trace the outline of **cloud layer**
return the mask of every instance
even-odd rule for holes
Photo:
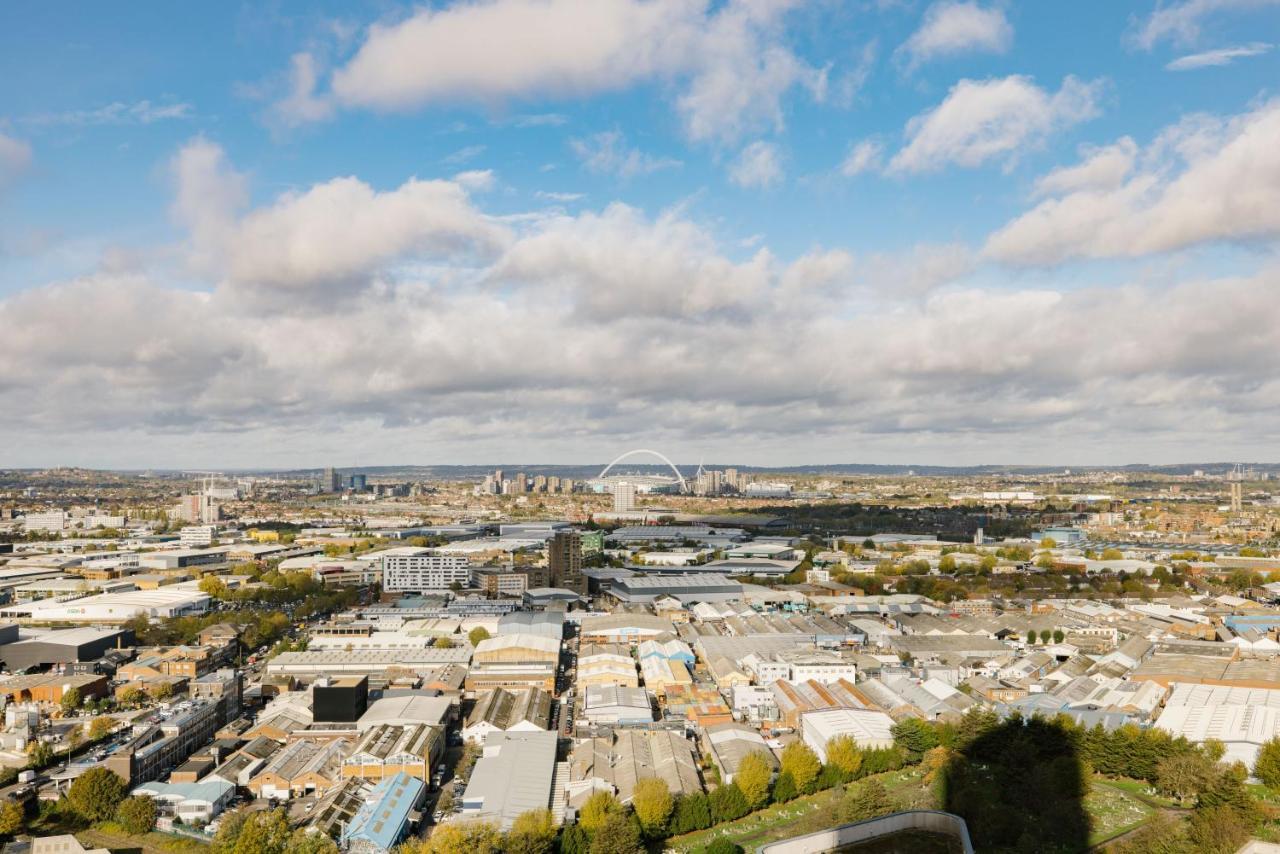
[[[100,273],[18,294],[1,303],[0,435],[118,433],[282,436],[366,425],[398,435],[409,430],[442,442],[629,442],[788,442],[798,435],[824,456],[852,459],[880,441],[903,447],[942,436],[995,451],[1032,434],[1040,444],[1069,434],[1075,448],[1113,449],[1134,440],[1184,442],[1249,425],[1261,443],[1280,406],[1280,272],[1272,267],[1248,277],[1065,290],[961,284],[976,260],[964,245],[920,246],[906,252],[864,257],[822,248],[789,262],[762,248],[741,257],[680,209],[653,216],[618,202],[598,210],[495,218],[467,193],[474,180],[414,179],[381,191],[354,177],[337,178],[251,206],[247,183],[216,144],[197,138],[174,157],[175,215],[187,228],[186,263],[207,275],[207,290],[168,288],[146,274]],[[1230,163],[1259,155],[1262,139],[1274,139],[1274,106],[1229,121],[1203,119],[1168,131],[1144,151],[1128,140],[1087,152],[1081,168],[1042,179],[1048,205],[1083,194],[1108,197],[1139,181],[1163,184],[1139,214],[1150,224],[1159,208],[1231,176]],[[987,252],[1023,261],[1006,236],[992,239]],[[1158,172],[1169,157],[1185,164],[1180,174]],[[288,311],[263,310],[264,300],[288,301]]]
[[[1225,119],[1205,115],[1192,116],[1166,129],[1139,155],[1131,139],[1093,153],[1077,167],[1052,173],[1041,180],[1039,189],[1052,195],[992,235],[984,248],[988,256],[1012,263],[1052,264],[1075,258],[1133,257],[1176,250],[1211,242],[1280,238],[1280,145],[1280,100],[1272,100],[1243,115]],[[1130,173],[1136,157],[1141,166]]]

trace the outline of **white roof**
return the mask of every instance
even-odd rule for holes
[[[553,637],[525,632],[510,633],[483,640],[475,648],[476,656],[500,650],[514,648],[529,648],[548,653],[559,653],[561,641]]]
[[[451,700],[446,697],[434,697],[423,694],[391,697],[381,699],[371,704],[357,723],[357,731],[362,733],[368,729],[382,724],[401,725],[419,724],[438,725],[443,723],[449,715]]]

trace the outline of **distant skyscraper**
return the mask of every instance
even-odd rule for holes
[[[636,492],[634,484],[623,481],[613,483],[613,508],[614,512],[629,512],[635,509],[635,498]]]
[[[342,480],[337,470],[331,467],[327,467],[323,470],[320,485],[320,492],[333,493],[342,491]]]
[[[519,494],[525,494],[528,490],[528,480],[527,475],[523,472],[516,473],[514,491]]]
[[[584,596],[587,592],[586,579],[582,571],[583,552],[580,533],[562,531],[555,534],[548,543],[548,562],[551,586],[569,589]]]
[[[367,487],[367,475],[363,474],[354,474],[350,476],[349,482],[350,486],[354,491],[363,492]]]

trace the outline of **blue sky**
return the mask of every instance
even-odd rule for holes
[[[795,0],[493,0],[484,3],[194,5],[28,6],[0,16],[0,310],[12,380],[0,383],[0,465],[261,465],[596,460],[643,436],[678,454],[764,464],[832,461],[1092,463],[1265,456],[1280,429],[1270,378],[1278,356],[1275,245],[1280,221],[1280,105],[1280,4],[1263,0],[1176,0],[1164,3],[799,2]]]

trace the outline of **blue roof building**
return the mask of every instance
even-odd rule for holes
[[[364,804],[347,824],[342,833],[343,848],[354,852],[390,850],[408,834],[415,811],[421,802],[425,787],[422,780],[401,772],[380,782],[368,793]]]

